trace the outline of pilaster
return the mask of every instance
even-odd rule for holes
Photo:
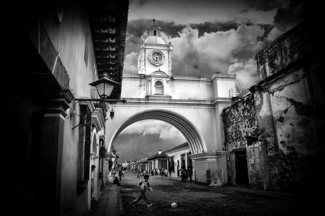
[[[61,189],[62,154],[63,150],[64,130],[64,125],[66,113],[64,112],[69,108],[69,104],[72,100],[73,96],[70,90],[61,90],[63,91],[54,92],[50,95],[52,96],[45,105],[45,114],[44,114],[40,148],[40,173],[39,180],[42,193],[41,195],[44,199],[44,203],[41,204],[48,209],[54,209],[59,212],[53,212],[54,216],[55,215],[59,214]]]
[[[227,174],[226,157],[226,152],[224,151],[216,151],[212,152],[209,152],[190,155],[190,159],[191,158],[193,162],[194,168],[193,172],[195,173],[195,181],[208,184],[209,185],[214,178],[218,177],[222,183],[222,184],[226,184],[227,183],[227,179],[226,172]]]

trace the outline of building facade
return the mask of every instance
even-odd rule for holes
[[[167,154],[166,156],[165,152],[161,152],[161,149],[158,153],[149,157],[148,158],[148,172],[151,173],[155,170],[160,170],[165,171],[167,168]],[[155,172],[153,172],[154,174],[155,176]]]
[[[190,168],[194,169],[193,168],[193,163],[191,157],[191,152],[188,144],[187,142],[170,149],[164,152],[168,155],[168,169],[169,175],[170,177],[179,178],[181,174],[179,169],[184,169],[188,170]],[[192,177],[195,181],[195,176],[196,175],[192,174]]]
[[[97,1],[86,3],[86,1],[45,1],[39,4],[35,2],[23,2],[15,4],[15,16],[9,21],[10,25],[7,30],[6,62],[12,69],[4,74],[4,86],[5,121],[8,127],[4,131],[7,136],[13,138],[8,148],[9,153],[14,151],[17,159],[11,160],[10,167],[6,171],[14,180],[9,183],[9,203],[14,215],[22,213],[36,215],[40,214],[55,215],[85,215],[91,206],[91,198],[97,199],[102,187],[107,181],[107,162],[104,158],[108,148],[105,133],[106,121],[106,110],[97,103],[78,100],[79,98],[88,99],[97,99],[96,93],[89,84],[102,77],[104,72],[108,73],[111,79],[117,81],[123,65],[124,49],[123,40],[125,36],[128,7],[128,1],[109,1],[105,2]],[[100,62],[98,58],[105,53],[101,50],[102,45],[98,39],[105,41],[108,36],[112,41],[106,44],[112,57]],[[111,67],[111,71],[104,71],[102,64],[109,64],[115,59],[116,68]],[[118,87],[111,96],[119,99],[121,89]],[[112,30],[106,37],[100,33],[105,27]],[[94,172],[94,180],[91,181],[91,165],[96,165]],[[99,16],[106,16],[106,20],[98,24]],[[92,181],[95,189],[91,195],[91,189]],[[105,3],[107,7],[100,7]],[[109,23],[108,17],[112,18]]]
[[[318,32],[310,19],[307,19],[290,31],[286,33],[256,55],[257,67],[261,80],[257,85],[250,87],[250,93],[240,98],[234,98],[234,103],[223,111],[225,134],[225,146],[227,153],[228,179],[231,184],[246,184],[253,188],[268,190],[302,193],[315,190],[313,182],[318,176],[318,167],[324,152],[324,139],[322,135],[324,128],[324,118],[323,111],[325,99],[323,83],[324,79],[324,55],[323,51],[324,45],[323,39],[324,34]]]
[[[163,37],[161,28],[154,22],[148,28],[143,41],[139,48],[138,59],[138,74],[123,74],[122,81],[122,88],[121,97],[128,101],[126,104],[116,104],[116,117],[106,130],[107,137],[111,137],[109,144],[111,149],[115,139],[126,127],[138,121],[149,119],[154,119],[164,121],[174,126],[183,134],[189,145],[191,152],[191,156],[196,174],[197,181],[205,183],[207,182],[206,172],[210,172],[213,174],[217,172],[222,173],[221,182],[227,183],[226,166],[226,154],[223,148],[224,138],[224,133],[222,123],[221,113],[223,109],[231,104],[231,98],[236,95],[236,83],[235,74],[227,74],[215,73],[210,78],[190,77],[181,77],[173,76],[171,56],[173,52],[173,46]]]

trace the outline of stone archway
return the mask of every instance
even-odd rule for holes
[[[178,129],[183,135],[188,142],[192,153],[195,154],[206,152],[206,146],[203,139],[194,125],[183,116],[175,112],[168,110],[152,109],[154,110],[146,110],[138,113],[130,117],[116,130],[111,139],[109,145],[108,149],[110,149],[114,141],[117,137],[125,128],[134,123],[143,120],[151,119],[160,120],[168,123],[172,125]]]

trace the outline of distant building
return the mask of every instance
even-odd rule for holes
[[[180,177],[180,169],[188,169],[189,167],[193,167],[192,163],[192,159],[190,158],[191,152],[189,146],[190,145],[186,142],[182,144],[168,150],[164,152],[168,157],[168,168],[169,176],[174,177]]]
[[[163,170],[167,169],[167,155],[163,152],[160,151],[160,152],[152,156],[148,157],[148,171],[150,174],[152,170],[156,169]]]
[[[136,166],[136,171],[144,171],[148,172],[148,162],[147,158],[142,158],[144,159],[140,159],[140,160],[136,162],[135,168]]]

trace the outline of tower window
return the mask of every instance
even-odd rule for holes
[[[155,85],[155,95],[164,95],[164,85],[162,81],[158,80],[159,81],[156,81],[154,85]]]
[[[153,31],[154,35],[155,37],[156,35],[156,30]]]

